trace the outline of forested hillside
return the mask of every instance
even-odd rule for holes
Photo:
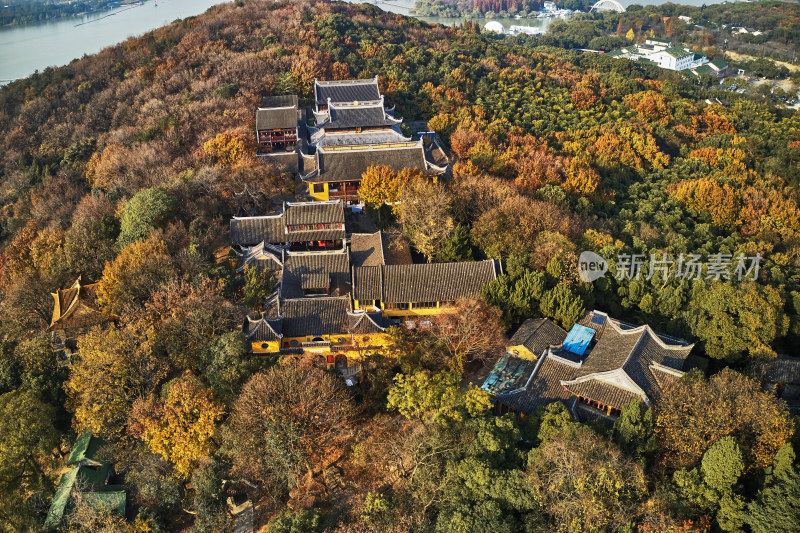
[[[63,525],[77,531],[222,531],[231,526],[226,500],[231,485],[250,492],[257,526],[271,522],[269,531],[707,531],[790,531],[800,518],[800,477],[793,448],[794,421],[783,404],[757,382],[761,364],[800,348],[800,116],[754,96],[708,90],[674,72],[593,54],[530,46],[533,40],[481,35],[472,24],[452,29],[382,12],[374,6],[304,1],[238,0],[0,89],[0,287],[0,530],[40,530],[70,443],[86,428],[107,441],[100,452],[114,463],[129,491],[129,519],[79,506]],[[338,378],[315,368],[249,357],[241,330],[245,297],[227,260],[228,221],[245,186],[278,201],[295,193],[295,180],[264,165],[254,157],[255,110],[264,95],[297,94],[307,106],[315,79],[377,77],[388,102],[406,122],[426,119],[453,151],[453,175],[443,187],[410,190],[399,213],[380,223],[396,226],[430,262],[491,258],[503,260],[505,274],[489,286],[473,319],[495,345],[526,318],[546,316],[568,328],[589,308],[697,342],[693,354],[710,358],[710,377],[691,371],[651,409],[634,401],[612,429],[577,423],[560,403],[525,419],[490,414],[486,394],[460,386],[463,361],[446,329],[397,333],[389,354],[365,362],[363,384],[347,390]],[[48,336],[54,290],[70,286],[78,276],[99,283],[98,300],[117,326],[94,329],[79,339],[80,356],[68,367],[55,360]],[[706,262],[716,254],[762,258],[756,276],[678,279],[680,254]],[[614,262],[623,254],[645,257],[642,276],[629,280],[617,270],[591,284],[578,279],[577,257],[589,249]],[[675,262],[647,277],[651,256]]]

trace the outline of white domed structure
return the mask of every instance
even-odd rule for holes
[[[501,34],[505,32],[505,28],[500,22],[496,21],[490,21],[485,24],[484,29],[488,31]]]

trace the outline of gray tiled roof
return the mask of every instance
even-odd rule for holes
[[[277,244],[285,242],[283,220],[281,216],[260,216],[258,217],[234,217],[230,222],[230,240],[232,245],[237,246],[253,246],[263,242],[270,244]]]
[[[318,172],[305,180],[311,182],[324,182],[348,180],[360,180],[363,173],[372,165],[386,165],[396,171],[416,168],[428,174],[435,174],[439,172],[427,166],[422,142],[408,143],[401,147],[371,145],[354,147],[350,149],[325,150],[324,148],[317,148],[317,160]]]
[[[353,283],[353,299],[362,301],[377,300],[382,300],[382,275],[383,273],[382,266],[366,266],[364,267],[354,267],[352,271]]]
[[[312,136],[311,142],[317,146],[325,147],[334,146],[347,146],[392,143],[412,142],[410,138],[405,137],[400,133],[393,129],[383,129],[381,130],[368,130],[360,133],[350,132],[339,132],[335,130],[319,131]]]
[[[382,102],[365,105],[332,106],[329,110],[329,119],[317,125],[318,128],[327,129],[339,129],[361,127],[390,127],[398,122],[386,117]]]
[[[359,80],[347,80],[327,81],[315,80],[315,98],[317,105],[327,105],[329,99],[333,102],[354,102],[358,101],[362,102],[379,100],[381,96],[376,78]]]
[[[335,241],[343,240],[345,236],[345,232],[344,229],[324,229],[320,230],[300,231],[287,232],[287,242]]]
[[[544,350],[551,346],[556,346],[562,344],[567,335],[566,331],[548,319],[542,318],[537,319],[529,319],[524,322],[513,335],[508,344],[510,346],[516,346],[523,345],[537,357],[541,356]]]
[[[460,298],[478,295],[485,286],[497,277],[496,264],[491,260],[475,262],[441,263],[402,265],[385,265],[373,267],[353,268],[354,297],[357,301],[379,299],[386,303],[413,303],[443,301],[454,301]]]
[[[316,290],[323,289],[328,290],[333,286],[345,285],[349,279],[350,266],[348,252],[345,250],[341,252],[329,252],[294,254],[290,253],[285,256],[281,285],[281,297],[286,298],[298,298],[304,296],[304,290]]]
[[[772,383],[795,384],[800,384],[800,358],[790,358],[785,356],[768,363],[766,368],[765,377],[768,382]]]
[[[576,396],[588,398],[620,409],[635,399],[642,399],[636,394],[628,390],[614,386],[608,383],[596,380],[588,380],[582,382],[564,385],[567,390]]]
[[[670,377],[661,374],[680,374],[684,363],[693,346],[684,342],[667,344],[648,326],[630,329],[620,327],[616,321],[608,320],[603,328],[602,335],[575,374],[575,378],[590,378],[594,375],[606,372],[615,371],[623,379],[627,376],[646,396],[650,402],[656,401],[662,391],[662,384],[674,381]],[[617,408],[622,408],[627,397],[610,389],[600,382],[601,376],[596,378],[581,380],[578,394]],[[577,383],[564,383],[569,390],[576,391]],[[598,396],[588,396],[589,391]],[[662,366],[664,370],[657,370],[658,365]],[[590,381],[598,383],[587,385]],[[627,390],[616,387],[612,389]]]
[[[303,224],[334,223],[343,224],[345,220],[344,209],[341,201],[332,201],[330,202],[322,202],[290,203],[286,205],[285,216],[287,226]]]
[[[574,377],[575,369],[548,357],[539,360],[534,377],[527,389],[516,393],[496,396],[497,401],[519,413],[528,414],[543,406],[556,401],[568,401],[572,395],[562,387],[560,381]]]
[[[245,267],[254,266],[262,270],[281,270],[283,266],[281,257],[283,252],[280,249],[263,242],[250,248],[237,271],[242,271]]]
[[[391,321],[383,317],[381,313],[353,313],[348,316],[348,332],[355,335],[366,335],[378,333],[383,333],[385,329],[393,325]]]
[[[275,108],[271,109],[258,109],[256,113],[256,130],[283,129],[295,129],[297,126],[297,112],[296,108]]]
[[[640,340],[641,335],[637,334],[620,334],[614,328],[606,326],[602,337],[597,343],[585,359],[577,375],[579,377],[598,372],[621,368]]]
[[[254,320],[248,316],[243,326],[243,331],[248,341],[253,342],[264,342],[277,340],[281,340],[281,320],[277,319],[270,319],[262,318]]]
[[[350,249],[352,262],[354,267],[371,266],[375,266],[384,264],[383,245],[382,232],[379,231],[371,234],[362,234],[356,233],[352,234],[350,241],[351,244]]]
[[[685,361],[693,346],[689,345],[680,346],[674,345],[670,348],[665,347],[651,329],[647,328],[642,334],[640,343],[628,361],[624,364],[623,369],[644,391],[652,401],[656,401],[663,390],[663,384],[674,381],[666,371],[654,371],[654,364],[681,372]]]
[[[261,107],[264,108],[293,107],[298,107],[298,99],[297,95],[277,95],[275,96],[268,96],[263,98]]]
[[[285,212],[280,215],[252,217],[234,217],[230,222],[230,236],[231,244],[235,246],[254,246],[264,242],[268,244],[278,244],[296,242],[334,240],[343,240],[345,236],[344,229],[315,229],[300,231],[287,231],[286,225],[338,224],[344,224],[344,215],[343,204],[339,201],[333,202],[315,202],[292,204],[286,204]]]
[[[596,343],[581,362],[578,358],[569,359],[572,365],[558,359],[566,354],[557,349],[546,351],[535,371],[530,386],[523,392],[511,395],[498,395],[498,400],[513,409],[527,414],[538,407],[556,400],[567,400],[573,393],[609,405],[620,408],[643,393],[650,402],[656,401],[665,387],[675,382],[679,377],[684,363],[693,346],[681,340],[657,333],[647,326],[634,327],[610,318],[600,325],[590,323],[591,314],[579,321],[598,330]],[[630,388],[613,385],[612,381],[632,383]],[[511,343],[513,346],[519,339],[516,334]]]
[[[282,318],[282,332],[284,337],[292,337],[315,336],[344,333],[347,331],[348,321],[349,299],[340,297],[314,297],[310,298],[288,299],[282,300],[280,304],[280,311]]]

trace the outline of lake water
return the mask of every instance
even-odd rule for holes
[[[37,24],[14,27],[0,28],[0,83],[6,83],[11,80],[29,75],[36,70],[42,70],[46,67],[67,64],[73,59],[97,52],[108,46],[121,42],[132,36],[137,36],[167,24],[174,20],[202,13],[215,4],[220,4],[221,0],[151,0],[143,4],[125,7],[78,17],[74,17]]]
[[[132,36],[137,36],[167,24],[176,19],[200,14],[212,6],[223,2],[219,0],[151,0],[143,4],[77,17],[18,27],[0,28],[0,85],[50,66],[63,65],[86,54],[93,54],[108,46],[121,42]],[[529,26],[544,30],[553,19],[523,19],[505,18],[496,20],[508,28],[512,25]],[[415,0],[391,0],[377,4],[384,10],[407,15]],[[462,23],[463,18],[419,17],[426,21],[448,25]],[[622,5],[664,3],[659,0],[620,0]],[[697,5],[717,3],[713,0],[683,0],[685,4]],[[483,25],[490,19],[479,19]],[[357,0],[346,0],[352,3],[361,3]]]

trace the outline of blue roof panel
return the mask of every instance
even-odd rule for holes
[[[563,343],[563,348],[568,351],[581,357],[586,351],[595,334],[595,330],[581,325],[576,324],[572,327]]]

